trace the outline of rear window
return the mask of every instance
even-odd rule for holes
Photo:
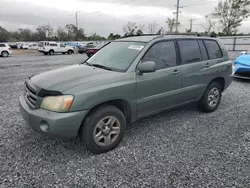
[[[183,64],[187,64],[201,61],[201,55],[199,46],[197,40],[180,40],[179,39],[178,44],[180,51],[181,56],[181,60]]]
[[[208,53],[209,59],[214,59],[221,58],[223,57],[222,52],[217,42],[213,40],[204,40],[204,43],[207,49]]]
[[[5,44],[0,44],[0,47],[6,47]]]

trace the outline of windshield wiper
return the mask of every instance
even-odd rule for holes
[[[85,64],[89,66],[92,66],[92,64],[91,64],[86,61],[82,63]]]
[[[95,64],[90,64],[95,67],[104,69],[113,71],[115,70],[109,67],[103,66],[105,65]]]

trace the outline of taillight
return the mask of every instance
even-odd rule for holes
[[[7,49],[11,51],[13,49],[9,48]]]

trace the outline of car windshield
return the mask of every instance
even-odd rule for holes
[[[96,65],[95,64],[99,65],[118,71],[126,71],[137,56],[147,43],[139,42],[111,42],[111,43],[104,47],[89,59],[87,61],[88,64]]]

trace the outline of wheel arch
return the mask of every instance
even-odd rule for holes
[[[129,123],[131,122],[132,113],[130,104],[129,103],[129,102],[123,99],[114,99],[112,100],[107,101],[103,102],[102,102],[93,106],[84,118],[83,121],[84,122],[88,115],[96,109],[102,106],[107,105],[111,105],[116,107],[122,111],[126,119],[126,122]]]
[[[210,81],[211,82],[207,85],[209,85],[213,82],[218,82],[221,86],[222,87],[222,91],[224,91],[225,87],[225,79],[222,77],[217,77]]]

